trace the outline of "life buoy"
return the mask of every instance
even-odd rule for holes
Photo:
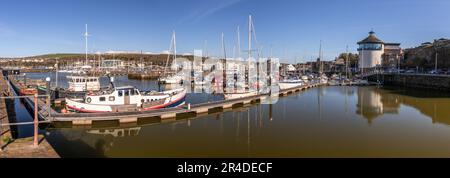
[[[91,103],[92,100],[89,96],[86,100],[87,103]]]

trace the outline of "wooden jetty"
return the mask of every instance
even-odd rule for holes
[[[6,99],[0,99],[0,146],[0,150],[4,149],[3,148],[12,138],[10,127],[9,125],[8,127],[9,121],[9,119],[7,110]],[[0,71],[0,97],[4,97],[12,95],[9,87],[3,75],[3,71],[1,69]]]

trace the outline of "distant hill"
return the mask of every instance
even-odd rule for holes
[[[60,66],[71,65],[78,61],[83,62],[85,59],[85,54],[67,53],[61,53],[57,54],[49,54],[19,58],[21,59],[30,61],[33,60],[37,60],[41,62],[25,62],[16,61],[10,62],[10,65],[17,66],[54,66],[57,60]],[[88,55],[88,59],[92,62],[98,62],[101,56],[101,60],[110,59],[114,59],[126,61],[132,64],[141,62],[147,65],[157,65],[164,66],[168,58],[168,54],[144,54],[128,53],[126,54],[100,54],[102,55],[90,54]],[[183,57],[189,60],[193,60],[193,55],[177,55],[177,57]],[[169,58],[169,63],[173,62],[172,61],[172,54]]]

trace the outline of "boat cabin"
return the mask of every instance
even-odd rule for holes
[[[85,102],[90,104],[109,105],[133,105],[135,104],[140,105],[144,103],[148,103],[156,101],[162,100],[170,96],[166,94],[153,94],[149,95],[146,93],[140,91],[133,86],[125,86],[123,87],[116,87],[113,91],[108,93],[105,90],[105,93],[99,95],[99,94],[88,93],[85,99]]]
[[[100,90],[100,84],[99,77],[78,76],[77,76],[67,76],[68,81],[69,85],[69,91],[79,92],[88,91],[96,91]]]

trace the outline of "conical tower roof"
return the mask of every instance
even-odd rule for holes
[[[371,31],[369,32],[369,36],[363,40],[357,43],[358,44],[370,43],[374,43],[383,44],[384,42],[379,39],[375,36],[375,32]]]

